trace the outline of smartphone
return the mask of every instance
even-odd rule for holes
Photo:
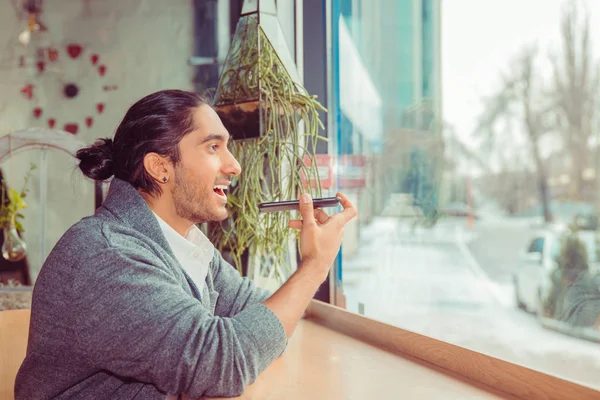
[[[299,210],[299,200],[292,200],[290,201],[269,202],[261,203],[258,206],[259,210],[264,213],[270,212],[274,212],[292,210]],[[317,198],[313,199],[313,207],[315,208],[334,207],[340,204],[342,198],[338,197],[329,197],[327,198]]]

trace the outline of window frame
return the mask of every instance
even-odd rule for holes
[[[492,389],[514,396],[533,400],[600,399],[600,392],[592,388],[550,375],[481,353],[368,318],[317,300],[312,300],[306,312],[305,317],[333,330],[384,349],[402,357],[412,358],[446,370],[451,375],[469,379]]]

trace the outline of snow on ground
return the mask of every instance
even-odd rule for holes
[[[353,312],[362,311],[366,316],[438,339],[544,372],[600,389],[600,344],[572,337],[543,328],[534,316],[517,309],[514,304],[512,284],[491,280],[465,244],[474,239],[474,235],[467,231],[464,221],[444,220],[432,231],[411,228],[409,224],[398,219],[381,217],[362,230],[359,249],[354,255],[343,259],[343,277],[348,309]],[[497,220],[492,223],[507,224],[507,220]],[[518,220],[524,227],[528,224]]]

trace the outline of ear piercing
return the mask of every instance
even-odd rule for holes
[[[168,179],[166,176],[162,178],[162,180],[165,184],[168,180]]]

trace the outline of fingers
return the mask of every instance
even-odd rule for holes
[[[323,224],[329,219],[329,215],[324,211],[320,209],[314,209],[314,217],[311,218],[316,218],[319,224]],[[288,223],[289,227],[293,229],[302,229],[303,224],[303,220],[290,220]]]
[[[331,217],[326,212],[321,209],[313,209],[313,204],[312,199],[309,194],[303,194],[300,198],[300,212],[302,216],[302,220],[290,220],[288,224],[291,229],[301,229],[307,226],[313,226],[317,224],[317,222],[321,225],[331,220],[336,221],[335,223],[343,226],[357,215],[357,210],[347,197],[340,193],[336,193],[341,199],[341,204],[343,207],[343,211]]]
[[[302,226],[312,226],[316,225],[316,222],[314,214],[312,198],[311,198],[310,194],[306,193],[300,197],[299,206],[299,210],[302,216],[303,220]]]
[[[290,220],[288,223],[288,224],[290,228],[300,230],[302,227],[302,220]]]
[[[334,216],[334,217],[343,224],[345,224],[355,217],[358,212],[354,206],[346,196],[341,193],[338,193],[335,195],[341,198],[341,204],[344,210]]]
[[[321,209],[315,209],[314,212],[314,216],[319,223],[319,224],[323,224],[329,219],[329,215],[324,211]]]

